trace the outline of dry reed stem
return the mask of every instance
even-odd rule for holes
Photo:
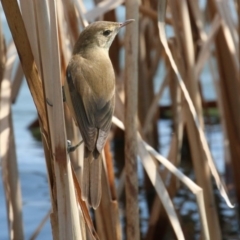
[[[199,35],[198,35],[201,40],[202,41],[206,41],[207,37],[207,36],[204,31],[204,20],[203,15],[200,9],[199,4],[198,2],[190,1],[188,1],[189,7],[189,9],[191,12],[195,21],[191,21],[191,24],[196,24],[196,25],[198,32]]]
[[[79,205],[83,214],[84,219],[88,228],[88,236],[92,238],[94,240],[100,240],[92,222],[91,217],[89,213],[88,208],[85,202],[85,201],[82,200],[81,191],[78,181],[78,180],[75,174],[73,169],[72,168],[74,184],[77,197]]]
[[[237,33],[236,31],[235,24],[234,24],[231,12],[228,2],[222,1],[216,1],[216,5],[217,7],[218,13],[221,17],[222,28],[226,39],[227,41],[228,47],[230,50],[231,55],[234,66],[236,70],[239,70],[240,65],[239,64],[239,59],[237,54],[239,46],[238,45]]]
[[[41,75],[42,79],[52,77],[46,74],[45,66],[43,62],[45,58],[47,53],[43,49],[45,45],[42,44],[45,43],[49,48],[50,43],[49,36],[48,39],[44,39],[45,29],[49,29],[49,18],[48,13],[44,19],[43,24],[46,24],[42,30],[40,22],[42,23],[41,18],[41,14],[44,14],[42,5],[39,6],[39,1],[35,0],[31,4],[26,6],[26,15],[30,18],[25,17],[25,21],[29,21],[33,19],[34,25],[26,25],[28,28],[35,27],[35,29],[28,29],[28,33],[37,36],[30,36],[32,40],[36,39],[38,43],[30,43],[32,47],[38,47],[33,49],[34,56],[40,58],[36,61],[38,62]],[[57,195],[56,190],[55,183],[54,185],[55,180],[55,176],[53,164],[53,159],[52,148],[51,135],[50,137],[51,130],[49,122],[49,110],[47,107],[47,103],[43,100],[45,107],[48,111],[46,111],[47,126],[48,128],[46,133],[42,132],[42,138],[44,149],[46,165],[47,165],[50,194],[52,204],[51,223],[53,235],[53,239],[59,239],[59,228],[57,204],[56,195]],[[28,15],[28,11],[30,11],[31,9],[34,13]],[[44,87],[44,80],[42,83]],[[42,89],[44,90],[47,88],[45,87]],[[39,35],[41,35],[41,40],[39,36]],[[43,95],[46,95],[45,91]],[[46,9],[46,4],[44,1],[45,5]],[[52,63],[50,62],[48,66]],[[40,124],[41,127],[41,121]]]
[[[88,22],[84,14],[86,11],[85,7],[82,1],[83,0],[74,0],[76,9],[78,13],[79,25],[82,29],[83,28],[87,27],[88,23]]]
[[[22,196],[18,171],[16,155],[16,151],[14,138],[13,125],[12,116],[10,113],[9,117],[10,131],[9,147],[7,155],[7,158],[2,161],[3,181],[6,196],[6,200],[8,220],[9,234],[9,239],[18,240],[23,240],[24,238],[23,226],[22,209]]]
[[[207,210],[206,212],[210,231],[210,235],[211,239],[220,239],[220,229],[217,215],[215,206],[213,196],[212,188],[210,180],[210,174],[209,167],[217,183],[219,189],[222,195],[225,199],[227,203],[231,206],[229,200],[219,176],[213,161],[202,129],[199,120],[199,116],[202,116],[197,114],[192,101],[187,90],[179,73],[167,44],[164,26],[164,19],[165,1],[162,1],[159,7],[159,26],[160,38],[163,44],[177,78],[177,79],[184,94],[185,99],[187,100],[188,106],[184,107],[188,130],[189,139],[193,139],[190,142],[191,152],[195,154],[193,156],[195,172],[199,185],[203,188],[204,192],[204,197],[206,204]],[[202,145],[202,149],[198,147]],[[207,158],[207,162],[203,161]],[[194,88],[189,90],[194,91]]]
[[[155,21],[157,21],[158,18],[157,11],[155,11],[149,7],[147,6],[140,5],[139,8],[139,12],[140,12],[151,18]]]
[[[224,114],[224,127],[226,131],[225,140],[229,149],[230,158],[232,162],[232,168],[235,186],[236,190],[236,194],[238,203],[240,202],[240,189],[239,174],[238,170],[240,167],[240,163],[238,160],[240,157],[240,126],[239,122],[240,114],[240,101],[239,92],[240,86],[239,63],[236,63],[236,58],[234,55],[238,54],[232,50],[234,50],[232,43],[233,41],[230,34],[227,34],[228,31],[225,24],[223,18],[222,25],[216,36],[216,57],[218,65],[219,75],[219,86],[220,92],[219,99],[222,99],[222,111]],[[218,7],[216,2],[211,0],[209,3],[209,11],[212,19],[219,11]]]
[[[102,16],[109,11],[114,9],[123,3],[126,0],[107,0],[99,3],[91,10],[85,13],[84,17],[85,17],[88,22],[97,21],[95,20]]]
[[[198,90],[196,84],[198,78],[201,73],[206,60],[212,61],[213,53],[210,49],[214,43],[214,41],[219,42],[218,38],[219,32],[223,31],[222,36],[226,40],[225,44],[220,44],[223,50],[219,48],[219,52],[223,52],[233,64],[232,68],[228,66],[227,60],[220,60],[221,64],[226,64],[224,69],[219,63],[219,70],[222,80],[220,83],[220,92],[219,90],[217,101],[223,103],[219,104],[224,128],[226,133],[226,139],[232,138],[230,141],[232,146],[236,146],[237,134],[234,135],[234,127],[238,124],[235,120],[237,120],[236,115],[233,111],[238,111],[238,107],[236,103],[231,100],[235,97],[230,96],[231,90],[230,85],[236,86],[235,79],[230,83],[226,83],[225,79],[236,75],[239,65],[237,61],[238,57],[228,51],[233,44],[235,51],[239,50],[236,41],[235,25],[232,29],[233,24],[231,16],[227,14],[228,8],[224,8],[224,3],[220,3],[216,8],[215,18],[210,23],[210,35],[208,38],[203,27],[203,21],[199,7],[197,2],[189,0],[186,7],[186,0],[182,0],[183,4],[175,3],[175,8],[176,12],[173,14],[171,19],[166,18],[166,22],[170,23],[175,28],[176,38],[176,42],[168,41],[177,66],[184,79],[190,80],[195,79],[195,86],[191,86],[191,81],[187,86],[192,99],[194,99],[194,95]],[[64,5],[59,2],[58,7],[58,18],[59,22],[58,29],[61,36],[59,41],[61,45],[62,75],[62,83],[64,80],[65,70],[70,54],[71,44],[68,44],[69,36],[73,36],[72,45],[77,34],[77,27],[88,24],[86,20],[86,16],[93,19],[102,18],[102,13],[108,12],[111,8],[115,8],[119,5],[121,1],[104,1],[95,8],[87,13],[82,2],[77,0],[65,0]],[[159,41],[154,41],[152,36],[157,36],[156,31],[153,29],[157,26],[155,21],[150,23],[151,20],[156,20],[157,12],[150,7],[150,2],[145,1],[139,7],[139,11],[143,13],[142,17],[148,17],[147,21],[143,21],[145,24],[148,20],[150,24],[146,24],[140,29],[144,32],[144,26],[147,27],[146,34],[141,34],[140,38],[144,47],[148,47],[149,52],[157,52],[154,57],[150,56],[143,51],[140,67],[146,67],[143,70],[145,78],[152,82],[159,62],[159,58],[163,55]],[[181,100],[187,95],[179,93],[180,88],[170,81],[169,87],[171,92],[174,120],[175,120],[174,127],[178,141],[175,146],[179,150],[182,140],[183,121],[181,112],[182,106]],[[114,234],[111,228],[115,224],[114,220],[106,227],[107,231],[103,230],[106,222],[99,224],[102,218],[106,217],[106,211],[109,220],[118,209],[111,200],[113,196],[113,191],[109,191],[109,179],[105,183],[105,190],[108,196],[104,196],[104,201],[109,203],[110,208],[103,208],[104,210],[97,216],[98,220],[98,227],[100,224],[99,235],[105,239],[111,239]],[[201,155],[202,149],[199,148],[203,142],[198,139],[204,137],[203,132],[197,132],[195,125],[200,121],[191,122],[192,114],[185,105],[186,116],[185,121],[190,128],[191,136],[189,137],[190,141],[199,143],[194,145],[196,149],[195,155]],[[80,207],[79,214],[82,210],[84,220],[87,226],[87,239],[96,237],[92,223],[85,203],[81,201],[81,196],[79,187],[73,172],[75,189]],[[201,219],[203,226],[205,239],[209,239],[205,213],[209,211],[205,209],[202,192],[199,188],[195,189],[190,187],[195,193],[199,208]],[[34,11],[27,11],[24,7],[22,8],[26,26],[31,25],[27,29],[30,39],[35,31],[34,27],[35,21]],[[150,116],[146,116],[143,133],[152,121],[156,106],[158,96],[151,99],[152,104]],[[45,147],[46,158],[50,159],[52,156],[49,150],[54,143],[50,143],[48,133],[44,131],[43,136],[43,140]],[[115,113],[123,121],[123,116],[124,108],[123,104],[116,100],[116,108]],[[54,180],[52,174],[51,163],[49,160],[48,165],[50,184],[53,196],[55,190],[53,187]],[[54,240],[59,238],[56,234],[59,229],[53,230],[58,225],[54,223],[57,216],[51,215]],[[145,146],[151,154],[151,158],[156,158],[160,161],[162,160],[157,153],[153,151],[149,146]],[[238,152],[230,147],[231,158],[238,158]],[[21,2],[21,4],[29,5],[29,9],[31,9],[32,1],[26,0]],[[125,170],[122,171],[120,183],[123,190],[123,182]],[[38,68],[40,66],[40,58],[34,53]],[[168,189],[170,196],[174,189],[174,182]],[[37,41],[37,35],[35,35],[35,47],[34,51],[38,49]],[[74,27],[67,27],[73,21],[68,19],[75,19]],[[213,76],[217,86],[218,84],[218,76]],[[209,158],[209,152],[205,145],[205,153]],[[110,181],[111,186],[113,186],[114,179],[111,176]],[[232,118],[235,118],[233,127],[229,126],[231,124]],[[191,23],[189,23],[189,17],[185,18],[186,14],[191,16]],[[175,80],[172,71],[169,78]],[[202,113],[198,110],[198,117],[202,118]],[[51,109],[48,105],[48,115],[51,114]],[[121,44],[113,50],[119,51]],[[171,65],[166,60],[166,68]],[[177,160],[176,151],[174,154],[175,161]],[[196,108],[201,108],[199,102]],[[29,21],[31,14],[33,21]],[[107,20],[114,20],[112,16]],[[158,205],[155,210],[160,211]],[[187,48],[189,43],[192,48]],[[194,46],[191,38],[194,38]],[[226,73],[226,71],[232,71],[232,73]],[[53,208],[56,207],[53,200]],[[47,97],[50,94],[46,91]],[[153,7],[153,2],[151,2],[151,7]],[[200,46],[196,40],[200,41]],[[237,96],[234,100],[238,101]],[[79,155],[75,154],[76,159]],[[210,231],[214,230],[212,226]],[[185,54],[182,56],[178,53]],[[167,174],[166,170],[163,174]],[[157,222],[157,215],[155,219]],[[236,164],[236,170],[238,169]]]
[[[225,139],[224,147],[224,151],[226,170],[226,175],[229,176],[229,175],[233,176],[233,172],[232,168],[230,148],[228,142],[228,137],[227,124],[229,120],[229,119],[225,117],[227,113],[225,112],[224,105],[224,101],[226,101],[225,97],[221,92],[221,81],[219,81],[219,74],[217,71],[215,64],[215,58],[212,56],[209,60],[209,64],[210,70],[215,88],[216,93],[217,97],[217,104],[220,114],[223,132],[224,139]],[[228,188],[230,185],[230,188],[235,184],[232,177],[226,177],[226,181]]]
[[[41,78],[41,68],[39,52],[38,44],[37,31],[36,20],[35,16],[34,1],[32,0],[20,0],[20,5],[23,19],[27,34],[30,43],[31,49]]]
[[[157,93],[152,101],[152,102],[149,108],[148,107],[148,112],[147,112],[143,126],[142,131],[144,135],[147,133],[148,129],[151,124],[155,114],[158,109],[159,101],[161,98],[166,87],[167,87],[169,80],[168,73],[166,73],[165,77],[162,84],[161,85],[158,92]]]
[[[42,0],[33,0],[35,11],[36,26],[38,43],[38,48],[33,52],[38,52],[40,60],[41,74],[43,86],[44,94],[48,96],[52,93],[53,89],[52,85],[48,86],[47,82],[52,78],[52,72],[51,74],[52,67],[52,63],[49,58],[49,53],[51,46],[50,38],[49,34],[50,30],[50,17],[48,11],[47,4],[45,0],[41,1]],[[49,127],[49,130],[50,138],[53,133],[53,129],[51,125],[52,121],[52,115],[50,111],[50,107],[49,105],[45,103],[46,105],[47,115]],[[49,102],[51,102],[51,99],[49,99]],[[45,60],[48,59],[48,61]]]
[[[207,223],[206,209],[203,196],[204,197],[202,188],[197,185],[191,180],[185,176],[178,170],[166,159],[160,155],[150,146],[145,143],[146,148],[150,154],[156,158],[158,160],[175,175],[177,176],[179,180],[183,182],[194,194],[196,197],[198,204],[199,212],[202,225],[202,231],[205,238],[206,239],[211,239],[209,234],[211,233],[211,232]]]
[[[208,34],[208,37],[203,44],[200,50],[197,61],[195,67],[195,73],[198,78],[208,58],[210,57],[211,53],[210,47],[213,43],[214,44],[215,37],[217,33],[220,28],[221,24],[221,20],[219,16],[220,15],[215,15],[215,16],[211,24],[211,30]]]
[[[138,104],[137,100],[138,96],[138,65],[138,18],[138,1],[134,0],[126,0],[126,19],[135,19],[135,22],[129,25],[126,30],[125,39],[125,124],[126,128],[125,135],[125,166],[126,176],[125,181],[126,203],[126,218],[127,226],[126,224],[127,238],[129,240],[140,240],[139,221],[138,194],[138,186],[137,163],[138,148],[137,143],[137,137],[138,119],[137,114]]]
[[[9,146],[8,142],[10,138],[10,130],[9,122],[7,118],[10,116],[11,112],[11,99],[9,99],[9,94],[11,94],[11,73],[15,62],[17,57],[15,48],[13,43],[10,43],[10,44],[7,50],[7,57],[5,65],[5,69],[3,75],[3,79],[1,82],[0,91],[1,89],[1,95],[0,93],[1,100],[0,105],[1,103],[1,135],[3,138],[1,144],[1,156],[6,158]],[[2,162],[2,157],[1,159]]]
[[[100,239],[110,240],[113,239],[120,240],[122,239],[121,228],[119,213],[118,206],[118,202],[113,197],[110,186],[109,181],[109,177],[108,175],[109,171],[107,167],[108,162],[107,164],[104,154],[103,160],[102,183],[102,198],[99,206],[95,211],[97,229]]]
[[[155,158],[162,164],[173,174],[184,184],[189,188],[196,197],[199,203],[198,208],[199,206],[199,212],[202,224],[203,232],[205,239],[210,239],[209,236],[209,231],[208,227],[207,222],[205,207],[203,196],[203,192],[202,189],[189,178],[186,176],[180,171],[168,160],[155,151],[153,148],[141,139],[140,135],[138,135],[138,144],[142,143],[141,144],[141,146],[144,146],[145,150],[141,151],[145,153],[143,156],[146,156],[148,160],[146,164],[151,160],[146,152],[146,151]],[[161,189],[160,191],[159,189],[164,187],[165,186],[158,182],[159,177],[155,178],[156,182],[156,184],[153,180],[154,187],[157,188],[157,183],[158,185],[158,189],[157,194],[158,193],[161,200],[165,202],[164,206],[167,212],[173,226],[174,230],[176,230],[179,228],[177,218],[171,219],[171,215],[169,213],[174,211],[174,209],[172,209],[172,205],[171,202],[168,206],[166,199],[162,197],[161,192],[166,190]],[[155,173],[155,167],[150,167],[152,164],[151,162],[150,165],[146,167],[149,168],[148,174],[150,178],[150,179],[154,179]],[[123,124],[119,119],[114,116],[113,119],[113,123],[123,130],[125,129]],[[141,149],[141,147],[138,148]],[[177,231],[176,234],[177,236]]]
[[[201,140],[197,131],[195,125],[194,121],[192,121],[191,114],[187,106],[184,104],[184,112],[187,130],[188,137],[190,146],[191,154],[193,161],[194,171],[196,176],[197,182],[204,192],[204,198],[206,205],[206,209],[207,221],[209,226],[210,234],[210,239],[217,239],[221,238],[220,222],[219,224],[217,211],[214,199],[212,186],[211,181],[211,175],[207,163],[205,160],[204,152],[202,150],[199,146],[201,144]],[[187,57],[186,65],[185,69],[186,73],[185,83],[190,96],[197,114],[196,116],[199,122],[201,129],[204,129],[203,117],[202,112],[201,101],[199,92],[197,79],[194,71],[195,61],[195,55],[193,46],[192,35],[188,10],[186,0],[182,0],[180,4],[181,14],[183,25],[183,41],[184,51]]]
[[[4,36],[2,32],[2,25],[0,22],[0,55],[1,53],[0,62],[0,87],[1,85],[1,81],[2,83],[5,68],[6,60],[6,46]]]
[[[154,239],[154,236],[159,233],[158,230],[160,224],[159,223],[159,219],[166,218],[167,218],[166,212],[162,211],[163,207],[160,200],[158,196],[155,196],[152,206],[149,219],[149,225],[147,233],[145,237],[146,240],[149,240]],[[175,135],[173,135],[171,142],[168,158],[175,166],[177,165],[176,161],[177,159],[176,154],[177,156],[177,140]],[[176,179],[171,176],[170,177],[170,181],[168,178],[168,191],[170,194],[171,199],[172,199],[176,192],[178,187],[176,185]],[[170,174],[166,168],[162,170],[164,171],[158,171],[161,176],[164,183],[166,183],[167,178]],[[161,228],[165,228],[166,224],[166,220],[165,222],[161,221]],[[170,191],[169,187],[174,190],[175,191]]]
[[[148,222],[148,229],[145,237],[144,240],[153,240],[157,233],[158,224],[157,224],[159,221],[162,208],[161,200],[160,200],[158,196],[157,195],[154,199],[153,203],[152,203],[150,215]]]
[[[46,99],[53,105],[48,107],[48,118],[51,135],[51,143],[53,155],[56,187],[58,212],[59,230],[59,239],[83,239],[84,235],[80,228],[78,209],[75,192],[71,166],[69,158],[66,148],[66,137],[64,117],[63,106],[63,102],[60,67],[60,63],[59,44],[57,28],[56,6],[55,1],[50,1],[48,7],[47,2],[40,4],[39,13],[42,14],[41,19],[42,21],[38,23],[38,26],[45,26],[45,34],[43,34],[49,42],[49,46],[44,46],[43,50],[47,50],[48,54],[42,55],[42,62],[48,60],[49,68],[43,67],[43,74],[48,77],[44,79],[44,83]],[[46,21],[42,20],[45,18],[48,10],[50,18],[46,25],[41,25]],[[42,28],[40,33],[44,33],[43,28]]]
[[[71,44],[68,44],[68,32],[65,26],[65,21],[63,7],[65,7],[61,4],[57,4],[57,11],[58,23],[58,27],[60,46],[60,51],[62,55],[62,59],[61,63],[62,67],[62,75],[64,76],[62,80],[62,85],[64,85],[65,77],[65,71],[67,63],[70,61],[71,55],[71,49],[69,49],[73,46],[68,46]]]
[[[184,79],[192,101],[196,111],[199,123],[202,129],[204,129],[203,117],[202,110],[200,94],[198,88],[198,80],[195,73],[194,69],[195,63],[195,53],[193,41],[192,31],[190,23],[190,15],[187,4],[187,0],[180,0],[179,2],[180,12],[181,16],[180,17],[182,24],[182,38],[183,52],[186,57],[185,56],[186,62],[185,71],[186,79]]]
[[[141,125],[144,125],[149,108],[151,104],[151,100],[154,96],[153,89],[153,81],[149,81],[149,73],[151,54],[151,50],[147,47],[152,40],[146,37],[148,34],[152,34],[150,26],[153,24],[148,18],[140,18],[139,25],[139,35],[138,66],[139,64],[138,73],[138,115]],[[157,147],[157,130],[156,128],[157,124],[153,121],[148,126],[148,131],[143,132],[144,139],[146,139],[152,146]],[[141,131],[141,127],[139,130]]]
[[[123,124],[124,122],[124,106],[117,90],[116,89],[115,98],[115,106],[114,117],[115,117],[120,120]],[[125,167],[123,167],[122,171],[118,180],[119,180],[116,191],[117,199],[119,201],[123,193],[125,185],[125,177],[126,173],[125,171]]]
[[[50,194],[52,205],[52,212],[50,217],[51,219],[53,239],[58,239],[59,233],[58,229],[58,225],[57,214],[55,214],[57,211],[57,207],[54,196],[56,195],[53,188],[54,184],[54,176],[52,164],[52,154],[50,151],[51,145],[49,138],[49,125],[47,121],[46,115],[42,116],[47,123],[47,127],[46,125],[44,129],[40,117],[39,120],[40,126],[45,157],[48,175],[48,179],[50,188]],[[24,15],[24,22],[30,43],[34,58],[36,62],[39,73],[41,77],[43,75],[42,70],[42,66],[40,56],[39,47],[38,34],[38,30],[36,21],[37,19],[36,14],[37,10],[35,1],[20,1],[23,17]],[[43,99],[41,99],[46,110],[45,103]],[[42,91],[42,81],[41,84],[39,91]],[[33,100],[35,97],[33,94]],[[38,111],[38,106],[36,106],[36,107]]]
[[[173,127],[175,131],[175,135],[177,140],[177,152],[175,161],[178,163],[180,163],[181,157],[181,153],[183,138],[183,134],[184,126],[182,109],[183,105],[182,100],[182,93],[180,88],[176,83],[176,77],[172,69],[169,69],[169,76],[171,80],[170,79],[169,85],[172,102],[173,120],[174,127]],[[169,64],[168,67],[169,68],[170,68]]]
[[[33,56],[28,38],[21,14],[16,0],[2,0],[2,4],[8,23],[10,29],[13,37],[14,42],[16,46],[26,79],[35,104],[39,114],[39,118],[42,125],[43,131],[47,131],[46,111],[45,108],[43,98],[42,83],[40,78],[38,72]]]
[[[64,7],[63,9],[64,11],[65,16],[65,20],[67,23],[69,31],[71,43],[72,45],[75,44],[76,41],[79,35],[79,29],[77,24],[78,22],[74,5],[73,0],[63,0],[62,3]]]
[[[49,218],[52,210],[50,209],[44,217],[38,226],[29,239],[31,240],[35,240],[37,236],[38,236],[42,229],[45,224]]]
[[[191,114],[189,117],[191,116],[192,120],[193,120],[198,134],[201,141],[200,141],[205,158],[206,157],[209,167],[214,178],[216,182],[218,188],[222,196],[225,200],[227,204],[229,207],[233,207],[233,206],[230,201],[226,192],[223,184],[218,173],[211,155],[204,133],[198,120],[197,114],[192,101],[187,90],[185,85],[179,72],[175,62],[174,61],[166,40],[166,36],[164,27],[165,25],[164,19],[165,11],[163,11],[165,8],[165,1],[161,1],[159,7],[159,28],[160,38],[163,44],[165,50],[169,58],[172,67],[177,77],[177,79],[187,103],[189,110]]]
[[[106,168],[108,181],[110,189],[111,194],[111,198],[112,200],[116,200],[116,192],[114,178],[114,172],[113,161],[112,156],[110,150],[110,146],[109,139],[104,147],[104,148],[106,163]]]
[[[8,49],[6,66],[3,78],[1,82],[0,91],[0,154],[0,161],[2,168],[2,176],[5,193],[6,202],[7,210],[8,226],[9,234],[9,239],[14,240],[23,240],[24,238],[23,226],[22,213],[22,201],[20,183],[17,165],[16,153],[13,128],[11,108],[11,75],[14,63],[17,57],[14,46],[12,43]]]
[[[120,66],[120,49],[121,51],[120,42],[120,37],[118,33],[113,42],[109,51],[109,56],[113,65],[114,70],[116,75],[119,75],[121,71]],[[104,15],[104,20],[107,21],[118,21],[117,16],[117,11],[113,10]]]
[[[59,35],[59,44],[61,56],[61,79],[62,85],[64,85],[65,79],[65,70],[68,62],[69,62],[71,55],[71,51],[67,41],[68,37],[67,38],[66,28],[64,27],[65,19],[63,13],[63,5],[61,4],[57,4],[58,29]],[[67,139],[71,141],[72,145],[76,145],[80,141],[79,136],[80,136],[78,127],[75,124],[72,118],[72,116],[66,104],[64,104],[65,124],[67,135]],[[83,160],[83,154],[82,156],[83,151],[82,146],[79,146],[74,152],[70,153],[70,159],[75,173],[77,177],[79,182],[80,182],[81,174],[81,163]]]
[[[184,239],[184,237],[179,221],[172,202],[168,193],[161,178],[159,174],[157,174],[157,168],[153,160],[147,151],[144,146],[144,143],[140,140],[138,143],[138,150],[144,167],[152,183],[155,187],[156,193],[157,191],[159,198],[160,196],[161,201],[167,212],[168,216],[173,228],[176,235],[177,239]]]
[[[13,1],[2,1],[3,8],[11,30],[20,58],[27,81],[39,114],[40,123],[44,134],[44,139],[46,140],[45,145],[49,147],[48,131],[45,108],[44,104],[42,86],[41,81],[37,72],[37,68],[35,63],[33,57],[28,39],[21,15],[16,1],[12,0]],[[67,188],[68,192],[67,196],[75,194],[71,191],[72,187]],[[55,142],[58,147],[58,141],[60,140],[57,135],[57,141]],[[71,235],[72,228],[68,228],[67,230],[70,230],[69,235]],[[68,172],[72,169],[67,166]],[[54,233],[54,237],[57,237],[58,234]],[[61,96],[61,86],[59,91]],[[70,219],[66,219],[71,223]],[[49,157],[48,153],[45,155]],[[45,146],[45,151],[47,148]],[[54,228],[52,229],[56,228],[56,224]],[[63,227],[62,231],[65,229]],[[53,218],[56,219],[56,216]],[[63,140],[67,138],[63,138]],[[59,79],[60,82],[60,76]],[[51,178],[51,176],[48,177]]]
[[[12,103],[14,103],[15,102],[19,92],[23,79],[23,72],[22,67],[20,63],[21,62],[18,62],[17,69],[13,80],[11,86],[12,84],[12,89],[11,93]]]
[[[119,182],[117,188],[117,199],[120,200],[122,196],[125,186],[125,168],[123,168],[119,178]]]
[[[240,36],[240,2],[238,0],[238,4],[236,3],[237,12],[238,16],[238,36]],[[238,59],[240,59],[240,37],[238,39]]]

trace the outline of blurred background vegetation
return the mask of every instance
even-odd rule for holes
[[[138,96],[132,96],[138,99],[138,128],[139,134],[137,141],[138,156],[137,161],[138,186],[139,226],[140,238],[146,240],[169,239],[239,239],[240,170],[240,98],[239,1],[233,0],[168,0],[164,9],[165,1],[149,0],[135,1],[111,0],[100,1],[64,0],[49,1],[45,0],[2,0],[0,46],[0,157],[2,180],[0,186],[0,239],[65,239],[105,239],[126,239],[126,204],[124,188],[126,174],[124,145],[129,144],[125,142],[124,133],[118,120],[124,121],[125,102],[126,72],[133,67],[125,64],[125,52],[126,44],[124,30],[117,36],[110,50],[110,55],[116,74],[116,107],[112,130],[104,151],[105,155],[103,175],[103,196],[101,205],[97,211],[89,210],[81,200],[77,180],[81,173],[82,147],[70,155],[71,163],[65,151],[65,158],[69,165],[64,171],[56,166],[57,157],[53,156],[55,143],[53,131],[60,131],[64,128],[50,118],[51,112],[44,104],[51,91],[52,80],[58,81],[60,86],[65,80],[65,70],[71,55],[72,48],[83,28],[89,23],[99,20],[123,22],[126,18],[126,11],[135,21],[138,42],[131,42],[133,48],[137,47],[138,53],[135,57],[138,64],[136,75],[138,79]],[[74,143],[79,141],[79,131],[74,125],[68,109],[63,103],[65,128],[69,139]],[[69,180],[66,189],[58,182],[65,170]],[[39,72],[34,72],[32,66],[36,66]],[[166,48],[163,32],[166,32]],[[78,217],[69,219],[72,213]],[[63,198],[59,198],[59,191],[63,194]],[[62,99],[55,96],[57,103]],[[13,26],[9,31],[8,24]],[[231,208],[230,202],[236,206]],[[218,175],[223,183],[221,186]],[[137,14],[132,9],[138,9]],[[52,78],[59,75],[59,79]],[[63,215],[66,208],[67,215]],[[18,6],[21,12],[16,11]]]

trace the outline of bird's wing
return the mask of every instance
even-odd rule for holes
[[[97,110],[95,114],[95,118],[96,124],[99,130],[96,146],[97,149],[100,154],[104,146],[109,132],[111,127],[113,113],[114,111],[115,100],[115,96],[113,96],[109,101],[105,103],[105,105]]]
[[[83,99],[81,95],[78,91],[74,83],[75,82],[68,68],[66,73],[67,77],[67,82],[70,94],[76,120],[78,125],[85,144],[89,150],[90,151],[94,151],[96,142],[96,140],[98,133],[96,126],[95,128],[94,119],[90,117],[89,116],[89,111],[92,111],[91,106],[91,104],[89,105],[90,109],[86,107],[83,101]]]
[[[95,67],[90,68],[90,66],[83,66],[90,63],[85,62],[83,59],[79,58],[81,62],[81,65],[70,64],[70,68],[70,70],[68,66],[67,73],[67,79],[73,107],[74,108],[75,116],[79,126],[84,141],[89,150],[92,151],[96,148],[99,154],[101,153],[106,141],[111,125],[115,99],[114,92],[114,86],[109,88],[109,82],[107,81],[102,81],[110,78],[115,76],[108,75],[99,77],[99,71],[95,71]],[[95,85],[94,79],[100,81],[103,85]],[[72,73],[71,69],[75,69]],[[106,95],[102,93],[105,91]],[[114,80],[110,82],[114,83]],[[97,151],[95,156],[97,157]]]

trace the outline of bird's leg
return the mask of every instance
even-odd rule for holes
[[[78,143],[77,145],[73,146],[71,145],[71,141],[69,140],[67,140],[67,152],[70,153],[76,150],[77,147],[83,143],[83,140]]]
[[[62,92],[63,98],[63,102],[66,102],[66,98],[64,88],[64,86],[62,86]]]

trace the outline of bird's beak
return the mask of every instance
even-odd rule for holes
[[[134,19],[130,19],[128,20],[124,21],[126,22],[120,23],[120,28],[124,27],[129,24],[135,21]]]

